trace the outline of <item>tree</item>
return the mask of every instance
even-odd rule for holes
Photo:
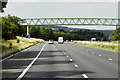
[[[51,27],[48,27],[45,29],[46,33],[46,39],[48,40],[49,39],[53,39],[53,31]]]
[[[21,19],[15,16],[12,16],[8,15],[8,17],[2,17],[2,37],[7,40],[10,39],[12,39],[16,37],[17,36],[25,35],[26,29],[24,26],[19,26],[21,25],[17,22]]]
[[[41,37],[42,39],[46,39],[46,37],[45,34],[46,36],[46,31],[45,27],[40,27]]]
[[[30,36],[36,38],[41,38],[41,36],[40,27],[36,27],[32,26],[30,28]]]
[[[118,28],[112,33],[109,35],[111,36],[113,41],[120,40],[120,27]]]

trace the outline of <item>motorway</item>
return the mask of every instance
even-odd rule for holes
[[[11,78],[14,80],[20,80],[20,79],[24,80],[27,78],[68,78],[118,78],[118,53],[116,52],[106,50],[95,48],[82,46],[80,45],[74,44],[71,42],[66,42],[63,44],[57,44],[57,42],[56,42],[53,44],[49,44],[46,42],[44,43],[39,43],[24,50],[14,55],[7,58],[2,61],[2,75],[3,79],[6,78]]]

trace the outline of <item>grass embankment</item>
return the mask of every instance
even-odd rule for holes
[[[114,51],[119,52],[119,49],[118,49],[120,46],[120,45],[116,45],[118,44],[114,45],[114,43],[118,43],[118,41],[110,42],[105,43],[103,42],[97,42],[83,41],[75,41],[72,43],[79,44],[85,46],[98,48],[103,49],[110,50]],[[111,43],[112,43],[112,44],[111,45]]]
[[[13,54],[14,53],[15,53],[29,47],[38,43],[44,42],[44,40],[43,39],[29,38],[21,37],[17,36],[16,39],[12,40],[5,40],[7,41],[3,40],[1,46],[2,44],[2,55],[0,57],[4,58],[5,57]]]

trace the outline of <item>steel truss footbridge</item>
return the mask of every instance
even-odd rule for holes
[[[18,22],[22,25],[27,25],[27,35],[29,35],[29,26],[32,25],[94,25],[109,26],[116,26],[117,29],[120,25],[120,19],[110,18],[28,18],[26,19],[20,19],[22,20]]]

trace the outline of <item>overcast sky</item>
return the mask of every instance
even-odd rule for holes
[[[29,0],[29,3],[28,0],[9,0],[8,5],[7,3],[7,8],[5,9],[5,13],[0,14],[1,16],[5,16],[9,14],[15,16],[17,16],[23,18],[32,18],[49,17],[71,17],[69,18],[73,17],[82,18],[84,17],[87,18],[91,17],[100,18],[118,18],[118,3],[117,1],[119,0],[89,0],[89,3],[88,0],[84,0],[84,3],[83,0],[63,0],[65,1],[61,0],[49,0],[49,3],[48,0]],[[113,27],[109,27],[109,29],[116,29]],[[96,27],[91,27],[94,29],[96,29]],[[99,29],[103,29],[102,27]],[[88,25],[87,28],[88,30]],[[104,25],[103,27],[105,27]]]

